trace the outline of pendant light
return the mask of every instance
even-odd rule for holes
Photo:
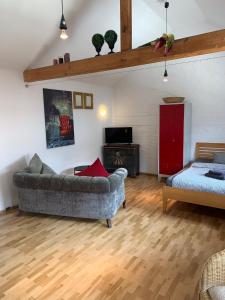
[[[168,82],[168,76],[167,67],[167,63],[165,60],[165,68],[163,81],[166,82]]]
[[[59,28],[61,31],[60,38],[64,40],[68,38],[67,29],[66,21],[65,21],[63,5],[63,0],[61,0],[62,10],[62,15]]]
[[[166,36],[168,33],[168,14],[169,2],[167,1],[165,2],[166,16]],[[163,80],[164,82],[168,82],[169,79],[168,78],[167,64],[167,60],[165,60],[165,68]]]

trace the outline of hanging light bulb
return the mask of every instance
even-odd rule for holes
[[[64,40],[68,38],[68,34],[67,34],[66,30],[62,29],[61,31],[60,38]]]
[[[168,82],[169,79],[168,78],[167,63],[167,61],[165,61],[165,68],[163,80],[164,82]]]
[[[59,28],[60,28],[61,31],[60,38],[64,40],[68,38],[67,29],[67,27],[64,15],[63,4],[63,0],[61,0],[62,8],[62,15]]]

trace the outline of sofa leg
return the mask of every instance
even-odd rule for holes
[[[112,224],[111,219],[106,219],[107,223],[107,227],[110,228],[112,228]]]
[[[124,200],[123,204],[123,208],[126,208],[126,200]]]

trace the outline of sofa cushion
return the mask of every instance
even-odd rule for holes
[[[225,164],[225,152],[219,152],[214,154],[214,158],[213,162],[216,163],[221,164]]]
[[[29,168],[31,173],[38,174],[40,174],[41,173],[43,164],[39,156],[37,155],[39,154],[35,154],[32,158],[29,164]]]
[[[108,177],[109,175],[109,173],[107,172],[99,159],[99,157],[92,165],[88,167],[83,171],[79,173],[75,174],[78,176],[98,177]]]
[[[213,300],[224,300],[225,298],[225,286],[215,286],[217,287],[213,287],[208,290],[208,291],[210,295]]]
[[[56,175],[56,173],[52,168],[47,165],[48,164],[43,163],[42,166],[41,174],[45,174]]]

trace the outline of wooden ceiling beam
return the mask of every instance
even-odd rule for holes
[[[165,60],[163,49],[156,51],[151,47],[145,47],[102,56],[91,58],[75,61],[69,63],[35,69],[27,70],[24,71],[24,81],[28,83],[31,82],[47,80],[66,77],[70,77],[78,75],[87,74],[126,68],[160,62]],[[172,60],[213,53],[218,52],[225,51],[225,29],[218,31],[212,32],[176,40],[173,48],[171,52],[167,57],[167,61]]]
[[[132,0],[120,0],[120,9],[121,23],[120,28],[121,26],[121,51],[127,51],[132,49]]]

